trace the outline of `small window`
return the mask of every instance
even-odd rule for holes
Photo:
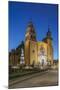
[[[32,50],[33,54],[35,51],[36,50]]]

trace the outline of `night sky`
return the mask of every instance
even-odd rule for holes
[[[54,55],[54,59],[57,59],[58,57],[58,5],[56,4],[44,4],[38,3],[40,4],[36,3],[38,4],[34,3],[30,3],[16,2],[9,1],[9,14],[8,12],[9,18],[9,50],[10,52],[12,48],[13,49],[17,47],[21,42],[23,40],[24,42],[25,38],[25,34],[27,26],[29,21],[32,20],[33,24],[35,28],[36,33],[37,41],[40,41],[45,37],[48,30],[48,26],[50,29],[52,34],[53,42]]]

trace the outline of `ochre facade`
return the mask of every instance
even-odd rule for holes
[[[31,65],[34,64],[36,65],[38,63],[37,50],[37,42],[33,41],[30,41],[30,63]]]
[[[27,30],[25,36],[25,64],[28,65],[34,65],[32,64],[37,65],[52,65],[53,63],[53,53],[52,40],[51,33],[48,27],[48,31],[45,38],[41,41],[37,41],[36,38],[36,34],[35,29],[32,23],[33,22],[29,22],[28,27],[27,25]]]
[[[37,29],[36,32],[32,22],[29,22],[26,29],[25,37],[25,41],[20,44],[16,49],[12,50],[9,54],[9,64],[10,66],[14,66],[23,64],[23,63],[21,59],[21,48],[23,48],[24,52],[24,63],[25,61],[24,65],[30,66],[31,65],[41,65],[39,66],[43,65],[41,66],[46,65],[52,65],[53,63],[53,49],[52,42],[52,38],[50,30],[50,28],[48,28],[48,31],[45,37],[42,41],[37,41],[36,34]],[[20,63],[21,61],[22,63]]]

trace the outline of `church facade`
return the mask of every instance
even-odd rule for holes
[[[22,65],[22,64],[26,66],[33,66],[31,65],[37,66],[37,65],[41,66],[52,65],[53,63],[53,53],[52,38],[51,33],[49,28],[48,27],[48,31],[45,37],[42,41],[37,41],[36,37],[37,39],[35,29],[33,23],[31,22],[29,22],[27,26],[26,32],[25,35],[25,39],[24,43],[22,42],[23,43],[19,45],[16,49],[10,51],[12,52],[9,52],[9,65],[11,66],[15,66]]]
[[[35,29],[32,22],[29,22],[27,28],[25,36],[25,46],[24,44],[25,50],[25,65],[29,65],[27,66],[32,65],[41,65],[39,66],[43,65],[41,66],[52,65],[53,63],[53,51],[52,40],[51,33],[48,27],[48,31],[45,38],[41,41],[37,41],[36,38],[36,34]]]

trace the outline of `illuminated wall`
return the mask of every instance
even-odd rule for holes
[[[30,64],[33,65],[31,64],[37,65],[38,64],[37,51],[37,42],[33,41],[30,41]]]
[[[38,50],[37,49],[38,52],[37,53],[38,57],[38,61],[40,65],[45,64],[43,65],[47,65],[47,44],[43,42],[37,42]]]

